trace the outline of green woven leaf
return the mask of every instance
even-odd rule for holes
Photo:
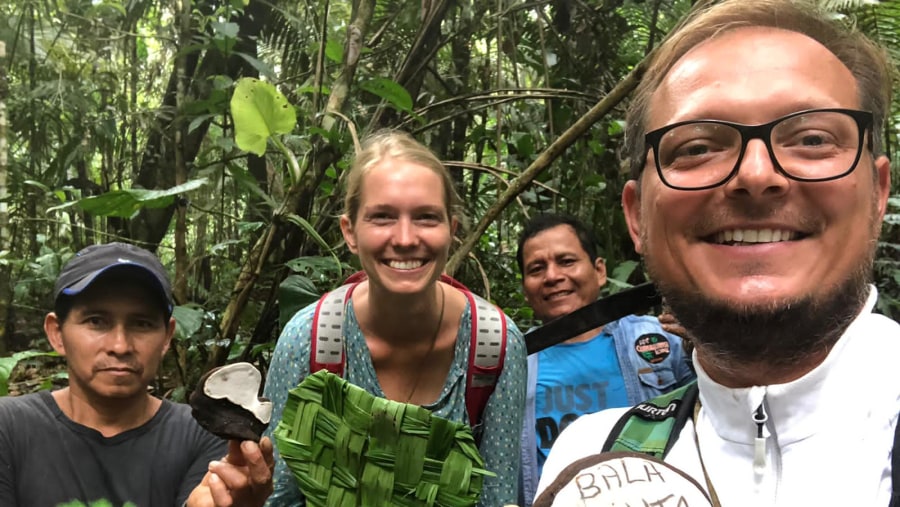
[[[378,398],[334,375],[323,370],[308,377],[289,393],[282,418],[274,432],[275,443],[310,506],[347,507],[378,505],[469,507],[476,504],[482,490],[484,477],[495,475],[485,469],[469,426],[438,417],[422,407]]]

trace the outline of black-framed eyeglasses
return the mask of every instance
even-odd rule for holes
[[[712,119],[691,120],[672,124],[647,133],[645,137],[647,149],[652,150],[658,174],[665,185],[677,190],[705,190],[724,184],[738,173],[747,145],[751,139],[760,139],[764,142],[775,169],[785,177],[804,182],[821,182],[842,178],[854,170],[861,156],[865,133],[872,127],[873,117],[871,112],[848,109],[830,108],[798,111],[761,125],[748,125]]]

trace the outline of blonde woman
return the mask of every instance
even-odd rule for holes
[[[349,171],[341,228],[349,249],[358,257],[368,279],[354,288],[345,313],[343,329],[346,351],[345,379],[378,397],[424,406],[440,417],[469,423],[466,408],[466,374],[468,367],[471,330],[471,310],[466,296],[461,290],[441,281],[454,234],[462,217],[460,202],[446,168],[432,152],[403,132],[385,131],[368,138]],[[520,454],[519,443],[524,402],[526,373],[524,341],[514,322],[504,316],[508,331],[504,368],[483,413],[479,448],[487,468],[497,476],[486,479],[479,504],[492,507],[516,502]],[[274,404],[273,425],[280,419],[288,391],[309,375],[310,331],[316,304],[299,311],[285,327],[274,352],[265,391]],[[269,505],[297,505],[303,498],[281,457],[276,460],[275,489]]]

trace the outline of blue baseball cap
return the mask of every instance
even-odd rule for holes
[[[156,255],[144,249],[126,243],[115,242],[111,243],[88,246],[77,253],[64,265],[56,281],[54,291],[54,302],[62,296],[74,296],[80,294],[102,275],[114,270],[132,270],[146,276],[150,288],[156,290],[164,303],[167,317],[171,315],[174,303],[170,282],[166,271]]]

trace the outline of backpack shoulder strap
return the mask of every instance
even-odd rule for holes
[[[505,359],[507,336],[506,320],[499,308],[469,290],[464,285],[449,277],[442,275],[441,281],[460,289],[466,296],[470,304],[472,322],[465,397],[468,419],[477,439],[480,434],[481,416],[501,374]],[[356,285],[366,278],[358,273],[349,278],[347,283],[326,294],[319,299],[314,314],[311,335],[310,373],[324,369],[343,377],[346,361],[343,327],[346,306]]]
[[[603,447],[603,452],[612,451],[629,451],[647,454],[662,460],[672,448],[687,420],[692,417],[699,391],[695,381],[678,389],[634,406],[621,417],[611,431]]]
[[[506,321],[503,314],[495,305],[467,290],[463,290],[470,303],[472,325],[465,398],[470,425],[475,429],[476,437],[480,434],[481,418],[489,398],[493,392],[503,368],[505,358],[507,339]]]
[[[314,313],[311,334],[310,357],[310,374],[324,369],[339,376],[343,377],[346,360],[343,327],[346,305],[357,282],[343,285],[324,295],[319,299]]]

